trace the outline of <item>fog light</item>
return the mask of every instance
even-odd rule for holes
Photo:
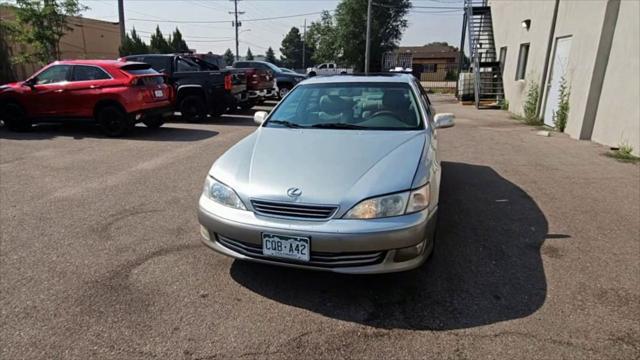
[[[427,241],[425,241],[413,246],[396,250],[394,258],[394,262],[401,262],[410,260],[417,257],[417,256],[421,255]]]
[[[210,236],[208,231],[205,227],[201,225],[200,228],[201,235],[208,241],[211,241]]]

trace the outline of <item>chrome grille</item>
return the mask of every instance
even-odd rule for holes
[[[311,205],[288,203],[257,200],[252,200],[251,202],[254,209],[257,213],[268,215],[282,216],[287,217],[309,219],[326,219],[331,217],[337,209],[337,206],[333,206]]]
[[[298,263],[311,266],[329,268],[362,266],[373,265],[381,263],[386,255],[386,251],[382,251],[343,253],[310,252],[310,262],[300,262],[293,260],[268,257],[263,255],[261,245],[242,242],[234,240],[218,235],[217,236],[218,243],[236,252],[249,257],[265,259],[270,261],[283,262]]]

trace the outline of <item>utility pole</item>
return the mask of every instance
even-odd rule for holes
[[[241,15],[245,13],[243,12],[238,12],[238,1],[240,0],[229,0],[234,2],[234,12],[229,12],[229,14],[234,14],[236,20],[232,22],[232,26],[236,27],[235,28],[235,38],[236,50],[235,55],[236,61],[239,60],[239,28],[242,24],[242,23],[238,21],[238,15],[240,14]],[[118,0],[121,1],[123,0]]]
[[[305,69],[306,69],[305,63],[306,43],[306,27],[307,29],[306,22],[306,17],[304,20],[304,28],[302,40],[302,68]]]
[[[370,40],[371,28],[371,14],[372,0],[368,0],[367,15],[366,41],[365,56],[365,74],[369,74],[370,52],[370,46],[371,38]]]
[[[118,0],[118,4],[119,24],[120,31],[121,45],[123,45],[124,44],[126,35],[125,20],[124,11],[124,0]]]

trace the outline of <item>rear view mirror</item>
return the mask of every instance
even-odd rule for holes
[[[259,125],[261,125],[267,117],[268,113],[264,111],[258,111],[254,113],[254,122]]]
[[[35,78],[31,78],[23,82],[25,83],[23,84],[33,89],[36,83],[37,83],[37,79]]]
[[[447,128],[452,127],[456,124],[454,120],[455,116],[453,113],[440,113],[442,114],[437,114],[435,117],[435,128]]]

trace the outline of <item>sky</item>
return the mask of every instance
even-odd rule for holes
[[[229,47],[235,52],[235,32],[231,23],[234,4],[232,0],[124,0],[126,29],[130,30],[134,27],[147,43],[157,24],[166,37],[178,26],[190,48],[194,48],[199,52],[212,52],[220,55]],[[245,55],[249,46],[254,54],[264,54],[270,45],[279,57],[281,40],[293,25],[302,29],[306,18],[307,25],[321,17],[317,13],[323,10],[334,10],[339,0],[239,0],[237,10],[245,12],[238,18],[249,20],[242,23],[240,36],[240,55]],[[462,19],[462,10],[453,10],[452,7],[462,7],[463,0],[412,0],[414,7],[407,17],[409,24],[399,45],[418,46],[434,41],[445,41],[459,47]],[[91,9],[84,12],[82,16],[113,22],[118,22],[117,0],[80,0]],[[252,21],[250,20],[311,13],[315,14],[270,20]],[[189,22],[200,21],[221,23],[173,23],[168,21],[184,21]],[[449,9],[436,9],[443,6]]]

